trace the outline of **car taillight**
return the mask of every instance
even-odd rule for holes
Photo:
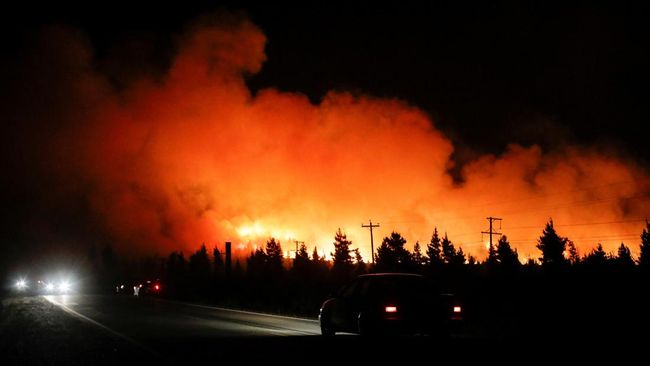
[[[157,284],[153,287],[155,287],[155,290],[159,290],[159,288],[160,288],[158,284]]]
[[[462,310],[461,306],[454,306],[453,309],[453,313],[458,314],[462,312]]]
[[[385,312],[388,313],[396,313],[397,311],[397,307],[395,306],[386,306],[385,308]]]

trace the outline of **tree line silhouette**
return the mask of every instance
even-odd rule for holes
[[[465,254],[461,246],[456,247],[448,237],[434,228],[430,241],[424,246],[416,242],[411,252],[405,247],[407,240],[396,231],[384,238],[375,252],[375,266],[366,262],[341,229],[336,231],[333,242],[334,250],[329,261],[315,249],[310,254],[305,244],[300,245],[292,259],[284,258],[281,243],[274,238],[269,238],[263,247],[258,247],[245,258],[235,258],[230,272],[226,271],[223,254],[216,246],[209,252],[204,244],[186,258],[183,252],[172,252],[165,258],[145,258],[134,261],[119,261],[108,244],[101,252],[98,259],[102,281],[115,283],[147,278],[159,278],[164,286],[163,296],[187,300],[208,302],[233,307],[315,317],[323,300],[342,285],[358,275],[371,272],[411,272],[430,276],[444,291],[455,292],[466,305],[469,331],[488,337],[514,337],[521,334],[537,335],[555,331],[567,335],[567,329],[599,335],[605,330],[623,331],[633,324],[648,322],[646,297],[650,272],[650,222],[646,224],[640,236],[639,256],[635,259],[626,245],[621,243],[616,253],[606,253],[601,244],[580,257],[573,241],[558,234],[551,219],[543,229],[536,246],[540,251],[540,259],[521,262],[517,250],[511,246],[506,235],[501,236],[497,243],[489,248],[487,257],[482,261]],[[626,322],[619,322],[621,316],[627,318]]]

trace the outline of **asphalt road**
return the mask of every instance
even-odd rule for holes
[[[388,365],[431,364],[443,360],[452,360],[454,364],[474,364],[488,360],[529,360],[530,356],[555,358],[559,353],[548,347],[540,349],[540,345],[548,342],[532,342],[528,340],[492,341],[470,338],[437,339],[433,337],[361,337],[353,335],[320,336],[317,319],[303,319],[240,311],[164,300],[150,297],[79,295],[23,297],[3,300],[0,310],[0,365],[49,364],[82,364],[109,365],[134,363],[163,365],[212,364],[237,365],[241,364],[324,365],[354,364],[363,365]],[[576,348],[561,346],[563,357],[567,350],[584,350],[589,348]],[[580,360],[588,355],[581,351],[578,356]]]
[[[394,365],[393,361],[420,360],[420,351],[434,346],[445,351],[467,346],[467,342],[462,340],[441,341],[430,337],[392,337],[368,338],[339,333],[336,337],[322,337],[317,319],[305,319],[241,311],[179,302],[150,297],[82,295],[44,296],[47,300],[71,316],[129,344],[135,359],[149,358],[159,364],[201,364],[226,361],[245,364],[255,363],[293,365],[365,363]]]
[[[317,319],[304,319],[233,310],[166,300],[152,297],[81,295],[59,295],[55,296],[44,296],[47,300],[71,314],[124,337],[149,340],[164,339],[175,337],[199,338],[203,337],[222,338],[246,337],[295,336],[312,336],[319,335],[320,331]]]
[[[261,360],[270,355],[264,355],[275,348],[290,350],[297,345],[306,346],[305,353],[312,347],[318,347],[321,337],[317,319],[303,319],[220,308],[166,300],[152,297],[84,295],[43,296],[48,301],[57,306],[68,314],[126,341],[139,353],[144,353],[158,361],[171,363],[220,359],[235,359],[244,361]]]

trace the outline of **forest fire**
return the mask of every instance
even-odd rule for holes
[[[47,166],[34,165],[54,182],[51,205],[59,204],[60,197],[84,196],[94,223],[111,236],[119,249],[150,253],[195,249],[204,241],[208,246],[233,240],[240,255],[247,255],[253,247],[275,236],[287,250],[296,240],[304,241],[309,249],[329,253],[336,228],[342,228],[366,259],[370,257],[369,232],[360,225],[371,219],[381,225],[375,231],[375,243],[395,229],[407,238],[409,249],[417,241],[426,245],[435,226],[470,255],[486,257],[487,216],[504,218],[498,231],[507,235],[522,257],[537,256],[535,244],[546,222],[552,217],[560,234],[573,240],[583,254],[600,242],[610,252],[624,241],[635,253],[650,201],[650,178],[642,167],[610,151],[575,145],[547,152],[536,146],[510,145],[501,156],[485,155],[462,167],[460,180],[451,177],[453,145],[426,113],[405,101],[337,91],[330,92],[315,104],[298,92],[269,89],[250,92],[245,78],[260,71],[265,60],[265,35],[247,20],[225,25],[197,26],[187,33],[162,81],[143,76],[119,91],[92,66],[92,53],[78,34],[62,28],[49,33],[40,52],[56,62],[33,77],[43,80],[41,94],[50,96],[38,102],[42,112],[56,103],[56,112],[29,117],[34,119],[51,118],[52,124],[38,133],[45,139],[38,157],[47,157]],[[51,43],[62,48],[46,47]]]

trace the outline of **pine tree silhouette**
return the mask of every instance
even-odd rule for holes
[[[465,264],[466,260],[466,258],[461,246],[459,246],[459,247],[452,259],[451,264],[456,266],[459,267]]]
[[[366,264],[361,256],[359,248],[355,248],[355,249],[351,251],[353,253],[355,262],[354,265],[354,274],[358,276],[359,275],[366,273]]]
[[[476,258],[472,255],[468,255],[467,262],[468,266],[471,267],[475,266],[478,263]]]
[[[211,276],[211,262],[204,242],[199,249],[190,256],[188,263],[190,282],[188,287],[192,296],[199,294],[203,294],[207,292],[208,286]]]
[[[437,228],[435,228],[431,239],[427,246],[426,253],[428,260],[427,262],[430,268],[439,268],[443,263],[442,255],[441,242],[438,232]]]
[[[605,252],[601,243],[599,243],[596,248],[591,251],[585,258],[585,263],[601,269],[605,266],[610,258],[606,252]]]
[[[350,253],[350,246],[352,242],[348,240],[346,234],[339,228],[335,234],[334,241],[334,252],[332,255],[333,259],[332,270],[332,275],[335,281],[340,282],[348,281],[351,278],[353,269],[352,260]]]
[[[283,254],[280,242],[274,238],[270,238],[266,244],[266,250],[267,262],[269,274],[274,275],[280,275],[283,271]]]
[[[448,264],[456,262],[455,261],[455,257],[456,259],[457,254],[456,250],[453,244],[449,239],[447,233],[445,233],[445,235],[442,240],[441,242],[442,252],[442,256],[443,262]]]
[[[497,252],[497,248],[493,245],[491,243],[488,248],[488,256],[486,262],[489,268],[490,267],[495,267],[499,264],[499,260]]]
[[[255,278],[260,278],[264,277],[267,269],[267,254],[260,246],[253,251],[247,259],[247,263],[246,272],[248,276]]]
[[[319,256],[318,251],[316,246],[312,253],[312,261],[311,259],[312,267],[312,275],[316,280],[322,281],[327,278],[329,273],[328,262],[326,261],[324,256]]]
[[[309,276],[311,262],[305,244],[301,244],[294,258],[293,265],[291,269],[293,274],[299,277]]]
[[[646,228],[643,229],[641,236],[640,253],[638,262],[640,267],[645,271],[650,269],[650,224],[646,219]]]
[[[517,251],[516,249],[512,249],[506,235],[502,235],[499,239],[495,252],[498,259],[499,264],[504,268],[512,269],[517,268],[520,264]]]
[[[400,234],[393,231],[389,237],[385,237],[377,251],[376,263],[378,271],[395,271],[402,272],[411,270],[413,261],[411,254],[405,247],[406,241]]]
[[[632,257],[630,249],[623,243],[622,242],[618,249],[617,253],[616,262],[623,268],[632,268],[634,265],[634,260]]]
[[[333,243],[335,251],[332,255],[333,259],[333,266],[335,267],[339,266],[348,268],[352,263],[352,258],[350,254],[350,246],[352,243],[349,239],[348,241],[346,234],[342,232],[340,227],[335,234],[334,243]]]
[[[567,242],[567,251],[569,256],[568,261],[573,265],[579,264],[581,261],[579,254],[575,245],[573,241],[569,240]]]
[[[217,247],[216,246],[213,250],[213,266],[215,271],[221,271],[222,268],[224,264],[221,256],[221,252],[219,251]]]
[[[552,219],[547,223],[542,235],[538,238],[537,248],[542,251],[542,256],[540,259],[541,263],[546,267],[552,267],[557,268],[561,267],[567,263],[567,261],[564,256],[564,252],[566,248],[567,238],[559,236],[555,230]]]
[[[319,255],[316,247],[314,247],[314,249],[312,253],[312,261],[317,263],[321,261],[321,259]]]
[[[189,268],[194,276],[203,277],[207,277],[210,271],[210,261],[205,244],[202,244],[200,248],[194,253],[190,256],[189,261]]]
[[[419,241],[414,244],[413,256],[412,254],[414,264],[415,264],[417,268],[425,264],[427,258],[422,255],[421,248]]]

